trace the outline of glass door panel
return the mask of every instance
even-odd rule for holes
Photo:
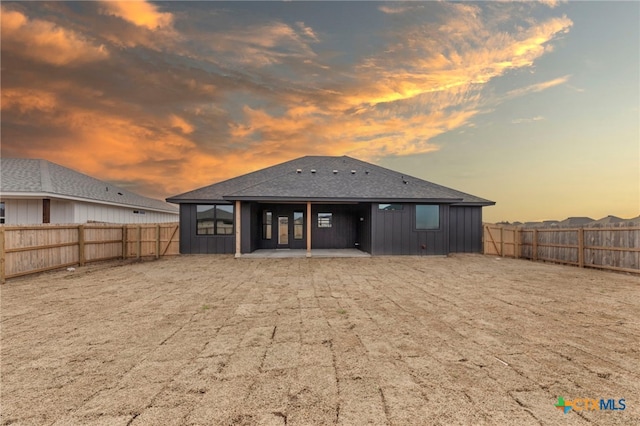
[[[286,216],[278,216],[278,245],[289,245],[289,238],[288,217]]]

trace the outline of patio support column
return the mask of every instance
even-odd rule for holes
[[[241,256],[241,201],[235,201],[235,234],[236,250],[235,257],[238,258]]]
[[[312,225],[311,227],[312,219],[311,206],[311,202],[307,202],[307,213],[306,215],[307,219],[306,224],[307,244],[307,248],[306,257],[311,257],[311,233]]]

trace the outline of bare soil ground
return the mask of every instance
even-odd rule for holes
[[[187,256],[121,266],[99,265],[9,281],[1,289],[1,424],[180,425],[239,424],[290,425],[323,424],[357,425],[362,424],[500,424],[519,425],[640,424],[640,277],[524,261],[471,255],[446,258],[384,257],[349,259],[237,259],[226,256]],[[554,407],[559,395],[565,398],[626,399],[625,411],[572,411],[566,414]]]

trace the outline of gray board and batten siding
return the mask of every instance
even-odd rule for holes
[[[307,223],[311,220],[311,249],[324,249],[356,248],[374,255],[443,255],[460,252],[471,253],[482,251],[482,207],[495,204],[494,202],[348,157],[306,156],[166,199],[181,206],[180,253],[236,253],[234,220],[232,233],[227,235],[198,235],[197,206],[218,205],[234,206],[240,202],[240,253],[249,253],[259,249],[297,248],[304,249],[307,245]],[[437,226],[425,227],[417,225],[416,211],[427,206],[439,213]],[[266,212],[270,212],[271,224],[270,239],[264,234]],[[278,230],[288,235],[287,244],[280,244]],[[307,217],[307,202],[311,203],[311,217]],[[392,203],[390,208],[380,207],[380,203]],[[286,217],[280,228],[278,217]],[[331,219],[319,219],[319,214],[323,214]]]
[[[234,233],[227,235],[199,235],[197,232],[197,204],[180,204],[180,254],[225,254],[234,253],[235,249],[235,237]]]
[[[440,205],[440,225],[438,229],[428,230],[415,229],[415,204],[403,204],[401,210],[387,211],[378,209],[378,203],[362,203],[341,205],[312,204],[312,248],[317,249],[357,248],[373,255],[445,255],[451,253],[480,253],[482,249],[482,207]],[[259,249],[278,249],[276,217],[283,215],[291,216],[294,211],[302,212],[304,216],[303,239],[294,240],[293,223],[289,221],[290,249],[302,249],[306,248],[306,206],[297,204],[265,205],[260,203],[242,202],[241,212],[242,216],[241,239],[242,253],[249,253]],[[181,204],[180,253],[203,254],[233,254],[235,250],[235,233],[228,235],[196,235],[196,204]],[[272,239],[262,239],[262,217],[265,210],[271,211],[273,215]],[[318,213],[333,213],[333,222],[331,228],[318,228]]]

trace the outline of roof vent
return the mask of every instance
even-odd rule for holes
[[[333,174],[337,174],[338,172],[339,171],[334,169],[333,172]]]
[[[314,174],[316,173],[316,169],[311,169],[311,173]]]
[[[365,170],[365,174],[368,175],[369,173],[369,171],[367,170]]]
[[[356,170],[351,170],[351,174],[353,175],[356,174]]]
[[[409,181],[405,180],[404,176],[402,176],[402,180],[403,184],[408,184],[408,182]]]
[[[298,168],[296,171],[296,173],[301,174],[302,173],[302,169]]]

